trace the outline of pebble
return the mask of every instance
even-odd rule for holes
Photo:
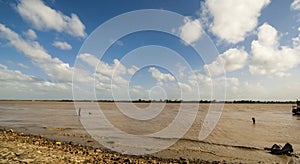
[[[61,142],[57,141],[56,143],[55,141],[55,145],[61,146]]]
[[[29,163],[35,162],[34,161],[34,159],[22,159],[24,160],[20,160],[20,162]]]
[[[129,163],[183,163],[190,164],[189,160],[185,159],[162,159],[154,157],[146,156],[129,156],[121,154],[110,152],[106,150],[102,150],[99,148],[88,147],[83,145],[78,144],[76,145],[72,142],[67,143],[63,143],[59,141],[55,141],[44,138],[40,136],[27,135],[15,133],[12,129],[7,131],[0,130],[0,163]]]

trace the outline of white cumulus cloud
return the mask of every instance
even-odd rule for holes
[[[2,82],[7,81],[11,81],[28,82],[32,82],[39,81],[38,79],[32,76],[26,75],[17,70],[10,70],[6,68],[8,67],[4,67],[4,69],[0,70],[0,79]]]
[[[212,82],[212,81],[211,77],[204,75],[195,72],[195,73],[192,74],[188,76],[188,82],[193,86],[203,86],[208,87],[206,86],[211,86]]]
[[[72,13],[70,17],[45,5],[41,0],[20,0],[20,1],[16,8],[17,12],[21,15],[22,18],[33,25],[36,29],[41,30],[54,30],[60,32],[64,32],[75,37],[85,37],[86,35],[85,30],[85,26],[80,20],[77,15]]]
[[[291,5],[291,9],[294,10],[300,10],[300,0],[294,0]]]
[[[30,68],[28,66],[22,63],[18,63],[17,65],[22,68],[26,69]]]
[[[130,67],[128,70],[128,74],[130,75],[134,75],[139,69],[139,68],[133,65],[131,69]]]
[[[293,43],[293,47],[300,49],[300,28],[299,26],[298,31],[299,32],[298,36],[297,36],[293,38],[292,39]]]
[[[152,77],[156,79],[157,80],[157,84],[160,86],[161,86],[165,83],[163,82],[174,81],[175,79],[176,78],[169,73],[163,73],[159,71],[161,70],[158,70],[158,69],[154,67],[150,67],[148,71],[151,73]]]
[[[7,66],[6,66],[2,64],[0,64],[0,69],[3,70],[7,69]]]
[[[29,29],[29,30],[23,33],[26,38],[33,40],[35,40],[37,37],[36,33],[31,29]]]
[[[217,75],[224,73],[224,71],[229,72],[230,72],[243,68],[247,63],[248,54],[245,50],[241,49],[232,48],[230,49],[229,49],[222,54],[217,57],[217,59],[210,64],[208,64],[204,65],[204,68],[207,73],[214,76]]]
[[[276,29],[267,23],[265,23],[259,27],[258,32],[258,40],[254,40],[251,45],[252,57],[251,65],[249,67],[251,73],[254,74],[267,75],[286,76],[290,74],[287,71],[295,66],[300,63],[300,49],[295,47],[280,46],[278,33]]]
[[[30,100],[35,99],[56,99],[54,100],[61,99],[72,99],[72,91],[71,93],[72,85],[69,84],[71,83],[55,83],[47,81],[44,81],[36,77],[24,74],[17,70],[3,70],[5,71],[0,70],[0,86],[1,84],[0,93],[0,99],[22,99],[22,100],[26,99]]]
[[[244,40],[247,34],[248,33],[254,30],[258,22],[258,18],[261,14],[261,10],[270,3],[270,0],[212,0],[206,0],[205,5],[210,13],[213,18],[213,22],[210,27],[212,32],[217,36],[222,39],[230,43],[237,43]]]
[[[8,28],[4,25],[0,23],[0,38],[2,38],[8,40],[10,45],[14,47],[19,51],[32,60],[32,62],[42,69],[49,77],[62,82],[71,82],[72,78],[73,68],[68,65],[70,64],[65,63],[59,59],[58,58],[54,58],[49,54],[46,51],[38,42],[27,40],[25,40],[22,38],[15,32]]]
[[[296,37],[292,38],[294,48],[295,47],[299,47],[300,49],[300,34]]]
[[[126,76],[131,74],[135,70],[138,68],[135,66],[128,68],[121,63],[118,59],[114,59],[112,64],[109,64],[105,62],[100,60],[96,57],[95,56],[88,53],[84,53],[79,55],[78,55],[77,59],[78,59],[86,63],[94,68],[96,68],[96,73],[93,75],[98,79],[96,79],[99,86],[99,88],[103,88],[110,89],[114,84],[118,84],[117,88],[127,86],[128,84],[128,79],[125,78]]]
[[[66,42],[56,41],[55,42],[54,41],[52,45],[62,50],[71,50],[72,48],[72,46]]]
[[[191,86],[185,83],[179,82],[178,83],[178,84],[181,90],[188,91],[188,92],[192,91],[192,90]]]
[[[198,19],[192,20],[186,17],[184,21],[185,24],[180,28],[180,38],[186,42],[188,44],[190,44],[196,41],[201,37],[203,33],[202,32],[202,27],[200,21]]]

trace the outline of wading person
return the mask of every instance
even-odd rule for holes
[[[252,117],[252,121],[254,125],[255,123],[255,117]]]
[[[80,116],[81,112],[81,108],[79,108],[78,112],[78,116]]]

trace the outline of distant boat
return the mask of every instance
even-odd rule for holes
[[[295,115],[300,115],[300,101],[297,100],[296,104],[297,102],[297,106],[292,106],[292,113]]]

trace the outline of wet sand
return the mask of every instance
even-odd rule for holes
[[[8,130],[0,129],[0,163],[189,163],[189,161],[185,159],[164,159],[148,156],[132,156],[124,155],[116,153],[104,151],[100,149],[73,143],[72,142],[66,143],[48,139],[40,136],[28,135],[21,133],[14,133],[12,129]],[[198,160],[191,163],[209,163],[207,162]]]
[[[134,157],[144,159],[149,162],[148,158],[154,158],[158,161],[167,162],[179,162],[188,161],[192,163],[196,161],[219,162],[225,161],[228,163],[299,163],[300,147],[300,118],[291,115],[290,110],[291,104],[226,104],[220,120],[217,126],[208,138],[203,141],[198,140],[197,136],[203,120],[203,116],[208,108],[208,104],[200,104],[200,108],[194,124],[184,137],[180,139],[171,147],[150,155]],[[79,120],[73,103],[69,102],[42,102],[2,101],[0,104],[0,127],[8,129],[13,128],[16,132],[33,135],[42,136],[46,139],[68,143],[78,144],[90,147],[94,149],[98,148],[103,152],[109,152],[118,156],[118,153],[113,153],[101,145],[90,136],[83,128]],[[108,115],[117,127],[127,132],[134,133],[147,133],[160,130],[160,125],[164,124],[169,116],[173,116],[172,110],[176,111],[177,104],[167,104],[167,112],[155,121],[150,124],[141,124],[143,127],[136,127],[124,126],[124,120],[129,121],[112,111],[116,108],[112,103],[100,103],[104,111],[107,111]],[[271,147],[274,143],[283,145],[287,142],[291,143],[294,148],[293,156],[279,155],[271,155],[264,150],[264,147]],[[256,117],[256,124],[252,125],[252,117]],[[113,137],[111,144],[117,145]],[[120,158],[132,157],[124,155]],[[138,104],[142,106],[148,104]],[[168,139],[162,138],[161,141]],[[131,161],[135,163],[140,161]],[[123,161],[116,161],[121,163]]]

